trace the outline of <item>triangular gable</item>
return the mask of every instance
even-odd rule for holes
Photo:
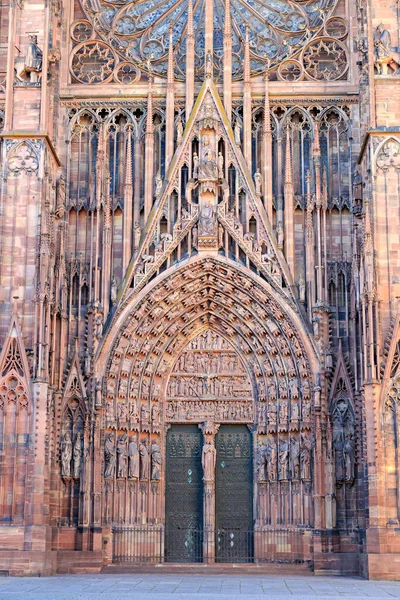
[[[257,195],[251,175],[241,150],[235,142],[233,131],[224,107],[213,80],[208,77],[203,84],[185,128],[182,142],[176,151],[167,173],[160,198],[154,203],[142,236],[139,249],[130,262],[125,279],[119,293],[119,300],[126,297],[133,281],[135,290],[144,286],[200,218],[195,205],[191,205],[191,212],[182,218],[177,231],[165,240],[160,251],[153,257],[147,255],[146,250],[151,244],[169,196],[176,187],[180,169],[187,161],[193,129],[201,115],[200,111],[205,103],[207,94],[211,94],[224,134],[224,139],[228,146],[229,162],[233,161],[239,173],[240,187],[246,191],[250,211],[257,218],[260,233],[259,240],[268,246],[268,257],[261,257],[261,251],[252,252],[253,245],[246,239],[240,228],[230,227],[229,220],[222,210],[218,212],[218,219],[249,258],[277,291],[282,294],[281,278],[285,280],[287,293],[292,294],[292,278],[284,256],[277,246],[267,214],[261,200]],[[271,261],[276,265],[271,272]]]
[[[67,403],[70,398],[75,397],[79,400],[83,411],[87,411],[86,403],[87,395],[85,382],[83,376],[78,353],[76,349],[75,351],[70,366],[64,388],[65,392],[64,397],[64,404]]]
[[[0,356],[0,380],[12,372],[25,381],[28,388],[30,389],[31,382],[30,371],[24,344],[21,330],[16,312],[13,312],[11,316],[11,320],[8,332]]]
[[[344,359],[341,341],[339,341],[339,347],[336,367],[332,382],[329,396],[330,400],[329,404],[330,404],[331,410],[335,401],[339,396],[345,396],[351,403],[354,412],[353,389],[353,385]]]

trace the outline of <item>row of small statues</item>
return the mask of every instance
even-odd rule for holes
[[[62,438],[61,445],[61,475],[64,480],[75,479],[79,479],[81,471],[83,450],[83,443],[82,436],[80,432],[77,433],[73,442],[70,432],[65,432]]]
[[[104,477],[107,479],[114,478],[115,474],[118,479],[123,479],[127,478],[132,479],[159,481],[161,477],[162,457],[160,446],[155,440],[149,449],[147,439],[139,440],[139,446],[136,437],[128,438],[128,434],[124,433],[118,436],[113,431],[106,434],[104,446],[104,456],[105,460],[104,471]]]
[[[158,401],[152,405],[151,410],[147,404],[142,404],[140,408],[140,416],[139,413],[139,409],[136,401],[133,400],[128,403],[124,402],[116,402],[116,415],[119,422],[140,422],[143,424],[150,424],[150,417],[153,427],[160,427],[160,409]],[[114,421],[114,407],[113,402],[107,402],[106,416],[108,421]]]
[[[261,444],[258,450],[257,461],[257,474],[259,482],[297,480],[301,479],[306,481],[311,480],[312,444],[310,437],[302,434],[301,439],[293,435],[289,438],[282,436],[277,438],[271,437],[268,439],[266,444]]]
[[[311,420],[312,413],[311,412],[311,402],[308,400],[303,401],[301,411],[300,410],[299,402],[291,400],[290,404],[287,400],[282,400],[279,402],[269,402],[268,405],[262,402],[258,404],[258,422],[264,422],[267,420],[272,423],[281,422],[286,422],[290,419],[294,421],[300,420],[307,421]],[[290,416],[289,413],[289,406],[290,408]]]
[[[194,420],[200,420],[203,418],[210,418],[223,421],[234,421],[239,420],[248,422],[253,420],[253,404],[250,402],[230,401],[226,402],[212,401],[178,401],[172,402],[168,402],[167,406],[166,415],[167,420],[189,421]]]

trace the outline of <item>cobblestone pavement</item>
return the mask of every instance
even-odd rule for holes
[[[178,575],[160,574],[143,575],[81,575],[59,576],[47,578],[0,578],[0,600],[162,600],[166,599],[177,600],[266,600],[290,600],[299,599],[304,600],[316,598],[353,600],[357,598],[373,598],[377,599],[400,598],[400,583],[388,582],[371,582],[355,578],[311,577],[288,577],[249,575]]]

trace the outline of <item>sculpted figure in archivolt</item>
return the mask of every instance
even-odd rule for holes
[[[203,447],[202,454],[203,480],[206,482],[212,482],[214,481],[216,461],[216,450],[214,445],[212,441],[207,440]]]

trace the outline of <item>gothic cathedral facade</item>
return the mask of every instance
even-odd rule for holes
[[[400,8],[395,0],[9,0],[0,10],[0,571],[12,574],[92,572],[147,563],[255,564],[318,573],[354,574],[372,578],[400,579]]]

